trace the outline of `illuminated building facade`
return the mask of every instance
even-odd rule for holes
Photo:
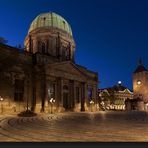
[[[98,73],[88,70],[82,66],[75,64],[75,47],[76,47],[71,28],[67,21],[62,17],[57,14],[51,12],[41,14],[34,19],[31,25],[27,35],[24,42],[25,47],[23,51],[17,49],[6,45],[0,45],[0,65],[1,69],[0,74],[0,96],[4,99],[3,103],[5,107],[5,110],[17,110],[21,111],[28,107],[33,111],[38,112],[49,112],[51,104],[54,112],[73,111],[88,111],[90,107],[90,101],[94,101],[93,110],[96,109],[95,105],[97,101]]]
[[[117,85],[115,85],[112,87],[107,88],[103,89],[99,89],[98,93],[100,102],[101,105],[102,103],[103,108],[106,109],[111,110],[109,109],[121,110],[125,110],[125,100],[128,99],[130,100],[133,99],[133,92],[124,86],[122,84],[120,80]]]

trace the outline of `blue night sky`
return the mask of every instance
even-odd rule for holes
[[[71,25],[76,43],[76,63],[84,66],[91,70],[95,71],[99,73],[99,79],[101,82],[99,87],[102,88],[111,86],[116,84],[120,79],[124,85],[132,89],[132,74],[136,67],[138,62],[138,58],[142,58],[145,65],[148,69],[148,59],[147,61],[148,53],[148,0],[0,0],[0,36],[4,37],[9,41],[8,44],[12,46],[15,46],[19,44],[23,45],[23,42],[28,30],[31,23],[34,18],[41,13],[51,11],[55,12],[64,17]]]

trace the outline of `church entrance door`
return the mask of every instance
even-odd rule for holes
[[[69,90],[68,86],[65,85],[63,88],[63,106],[65,109],[65,111],[71,111],[72,110],[71,103],[69,95]]]
[[[64,92],[63,95],[63,106],[67,112],[70,108],[69,103],[68,93]]]

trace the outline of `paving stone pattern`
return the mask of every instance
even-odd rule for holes
[[[118,142],[136,142],[134,141],[148,142],[148,112],[99,112],[97,113],[74,113],[52,114],[43,114],[36,116],[38,117],[25,118],[14,116],[0,116],[0,141],[3,142],[111,142],[109,141]]]

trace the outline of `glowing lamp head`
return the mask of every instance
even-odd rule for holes
[[[51,104],[53,102],[53,98],[51,98],[50,101]]]
[[[0,101],[3,101],[4,100],[0,95]]]
[[[118,81],[118,84],[121,85],[123,83],[120,81]]]
[[[91,99],[90,104],[94,104],[94,101],[92,100]]]
[[[50,100],[50,103],[55,103],[55,101],[52,97]]]
[[[141,85],[142,83],[139,79],[137,82],[137,85]]]

